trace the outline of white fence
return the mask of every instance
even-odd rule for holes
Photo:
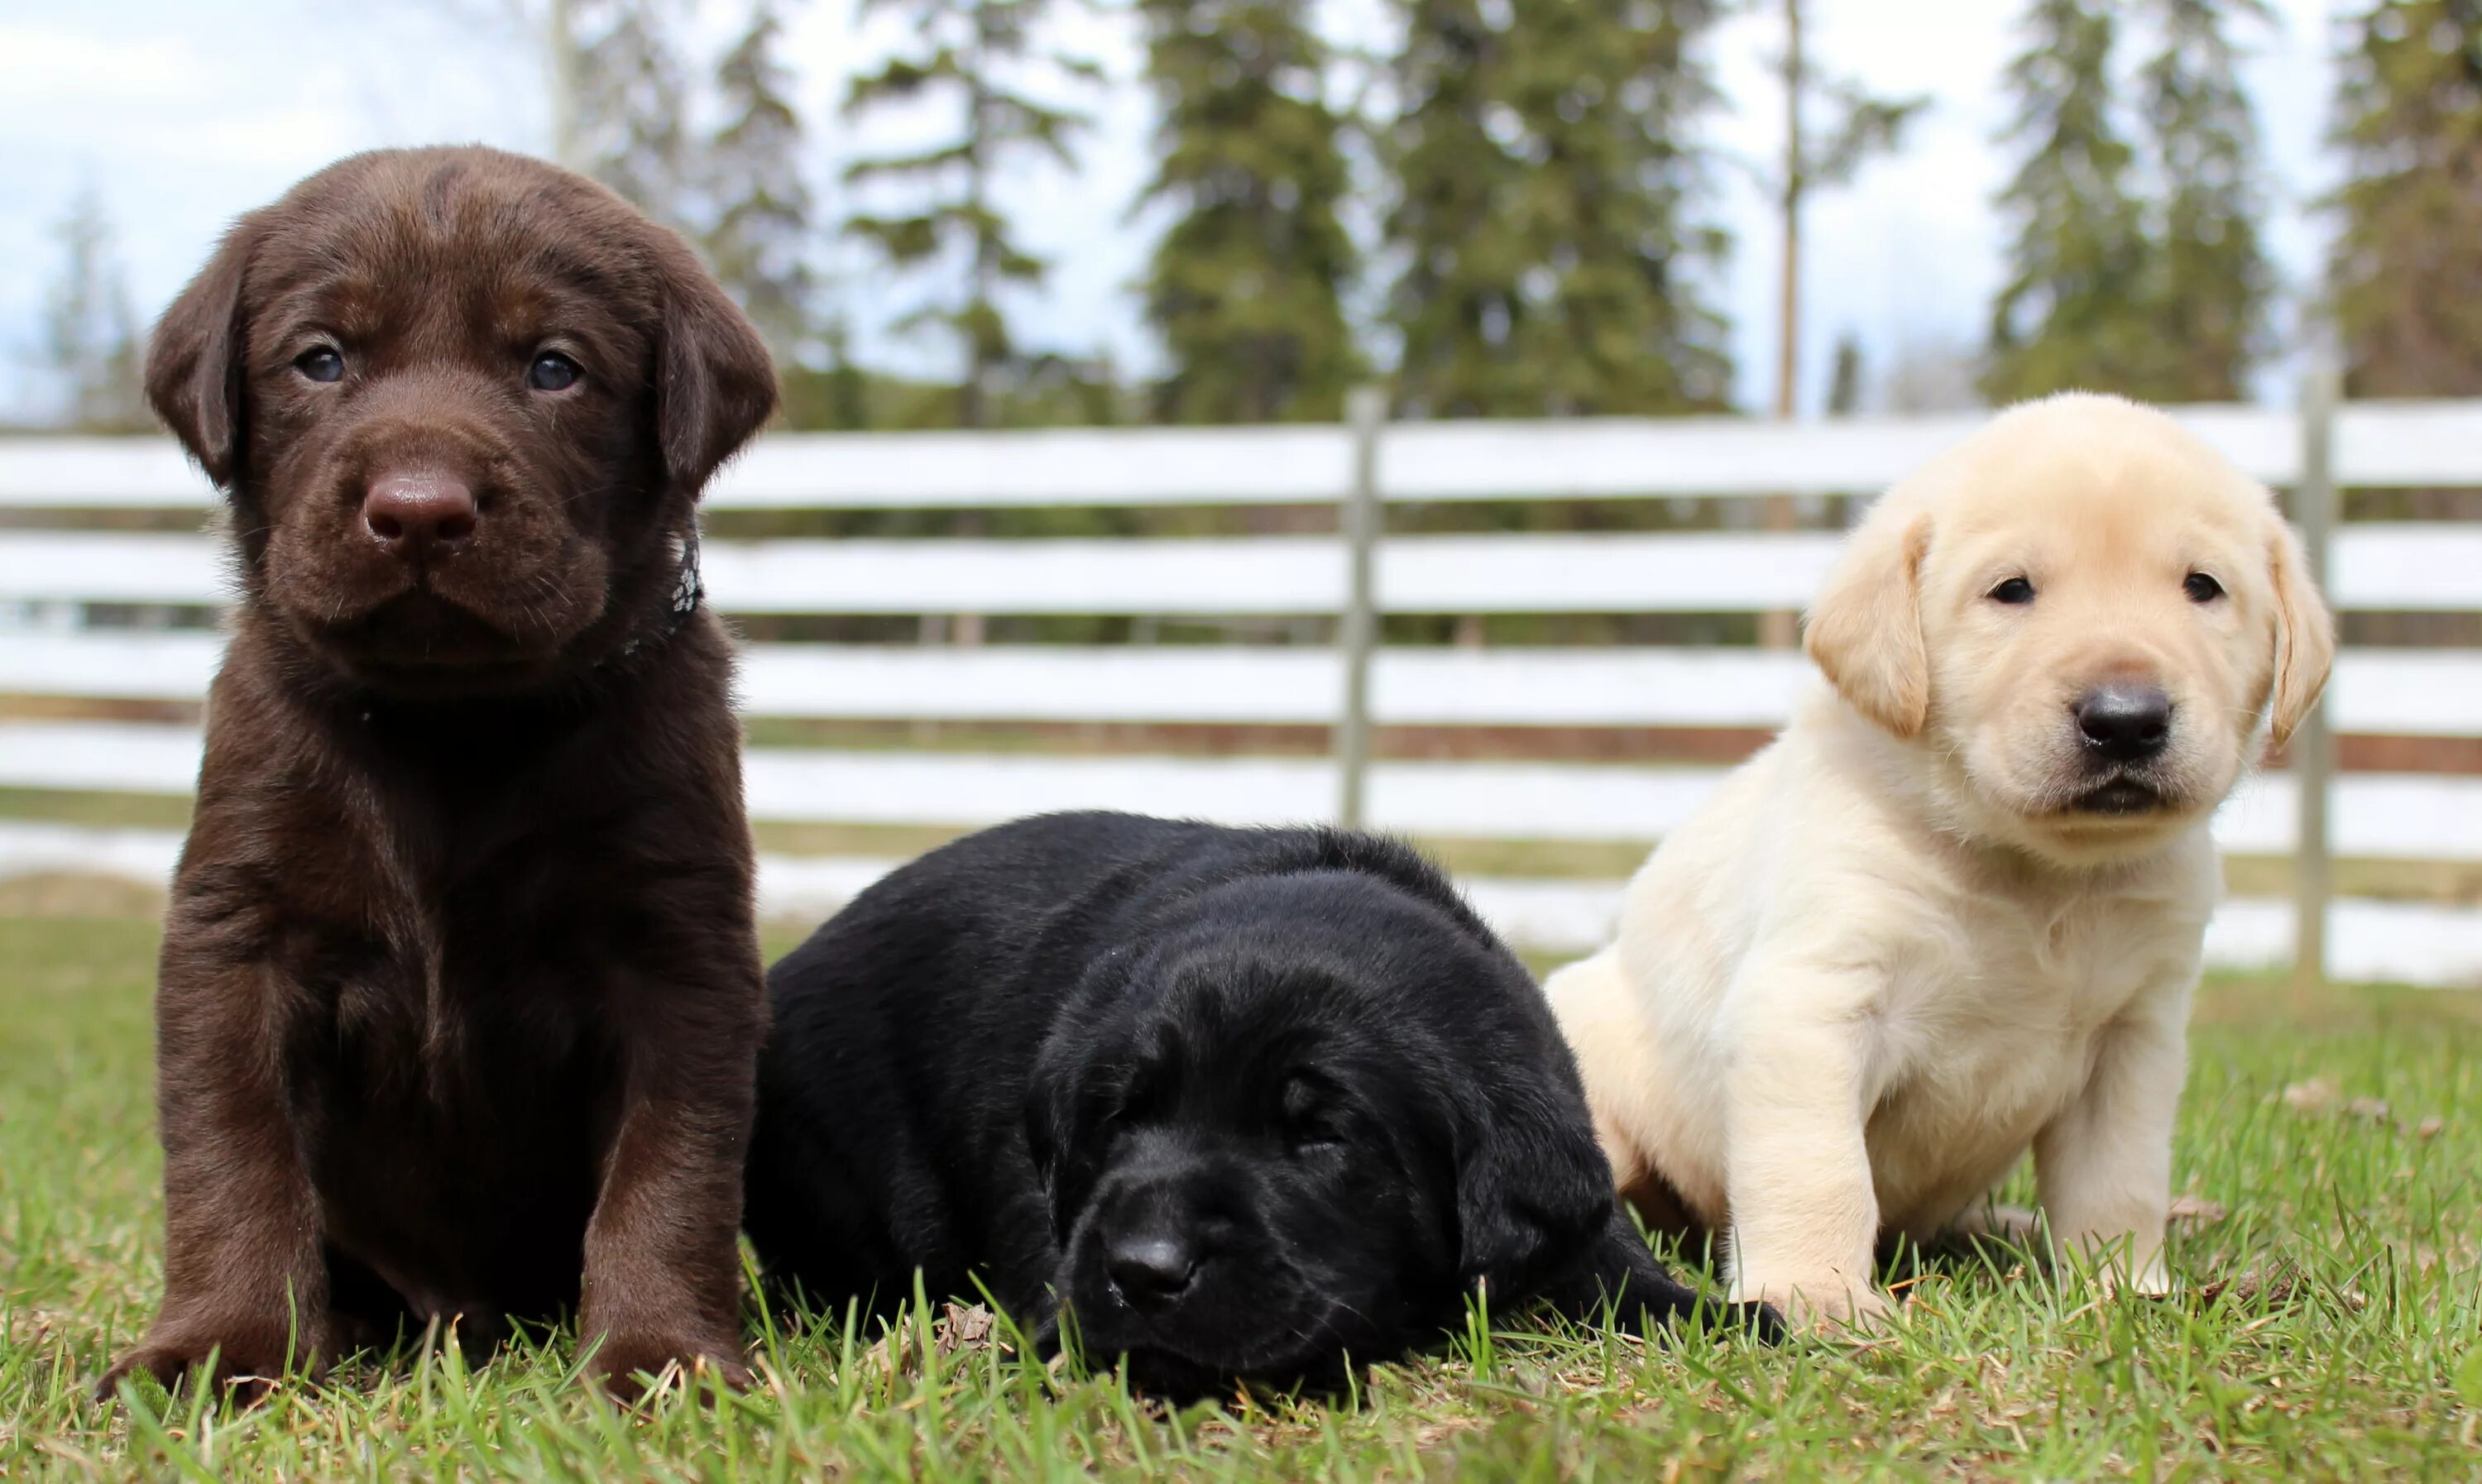
[[[201,698],[221,649],[212,628],[180,625],[227,596],[219,538],[200,531],[98,529],[137,511],[206,511],[214,495],[168,442],[28,439],[0,446],[0,694],[18,701],[0,722],[0,790],[182,796],[191,788],[198,743],[194,722],[107,719],[184,712]],[[1347,599],[1348,550],[1342,537],[1291,535],[1088,539],[732,540],[708,539],[704,573],[715,605],[735,615],[1117,615],[1206,621],[1335,615]],[[1348,663],[1336,650],[1292,645],[765,645],[748,648],[741,695],[752,718],[855,722],[1322,726],[1337,721]],[[710,511],[1324,505],[1345,498],[1357,467],[1354,436],[1343,427],[769,437],[725,475]],[[1387,503],[1601,499],[1694,501],[1876,491],[1967,430],[1971,418],[1780,424],[1718,419],[1391,425],[1378,437],[1374,482]],[[1104,806],[1248,822],[1331,818],[1339,793],[1336,764],[1311,756],[759,746],[749,754],[750,804],[761,823],[968,828],[1038,809]],[[1729,518],[1722,531],[1390,536],[1375,549],[1375,602],[1383,613],[1438,615],[1733,614],[1801,606],[1835,547],[1835,532],[1763,533]],[[1809,675],[1799,655],[1750,649],[1401,647],[1381,648],[1370,669],[1370,719],[1383,729],[1764,729],[1780,723]],[[1508,860],[1554,860],[1561,844],[1612,847],[1655,840],[1712,786],[1717,766],[1381,759],[1366,776],[1367,821],[1431,840],[1514,844]],[[2482,523],[2372,521],[2339,525],[2329,552],[2330,596],[2343,610],[2482,614]],[[2328,793],[2331,853],[2341,862],[2482,863],[2482,776],[2344,773]],[[2482,649],[2346,649],[2330,698],[2331,728],[2348,737],[2482,739]],[[2345,489],[2482,487],[2482,404],[2354,404],[2333,423],[2334,477]],[[2329,911],[2328,963],[2339,976],[2482,983],[2482,912],[2469,902],[2346,896]],[[0,802],[0,872],[78,868],[159,876],[178,846],[171,831],[64,825]],[[1606,934],[1618,883],[1501,874],[1469,881],[1478,903],[1519,941],[1549,952],[1585,949]],[[2203,407],[2183,417],[2257,477],[2288,488],[2302,475],[2303,419],[2283,411]],[[2218,818],[2218,837],[2236,856],[2289,856],[2300,808],[2292,779],[2256,778]],[[769,907],[824,911],[890,861],[768,854]],[[2220,914],[2211,950],[2227,966],[2283,963],[2295,938],[2288,904],[2241,898]]]

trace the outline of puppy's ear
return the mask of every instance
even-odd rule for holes
[[[1806,636],[1807,651],[1848,702],[1897,737],[1917,735],[1927,720],[1930,688],[1929,664],[1920,613],[1919,570],[1932,534],[1929,515],[1889,512],[1887,517],[1866,520],[1852,539],[1809,614]]]
[[[2276,605],[2275,670],[2270,715],[2271,741],[2279,747],[2286,742],[2315,703],[2329,677],[2336,649],[2335,624],[2330,610],[2311,581],[2304,549],[2290,525],[2279,519],[2269,544],[2269,562]]]
[[[1571,1268],[1601,1232],[1615,1202],[1609,1168],[1594,1141],[1582,1106],[1566,1105],[1542,1093],[1523,1093],[1511,1089],[1496,1107],[1468,1118],[1457,1177],[1460,1275],[1465,1286],[1486,1283],[1491,1291],[1512,1301],[1533,1295],[1546,1280]]]
[[[1081,1147],[1086,1112],[1082,1102],[1089,1095],[1081,1062],[1048,1040],[1034,1057],[1021,1105],[1022,1121],[1030,1159],[1048,1205],[1055,1243],[1065,1243],[1078,1206],[1094,1179],[1094,1171],[1072,1167],[1074,1153]]]
[[[149,405],[217,487],[228,489],[239,473],[243,410],[242,358],[246,330],[242,295],[247,269],[260,233],[254,217],[244,217],[226,232],[213,256],[165,313],[150,335],[145,371],[145,396]]]
[[[778,393],[772,359],[754,329],[685,246],[675,238],[663,244],[656,255],[664,285],[656,359],[657,429],[667,470],[675,489],[696,496],[715,471],[763,425],[776,410]]]

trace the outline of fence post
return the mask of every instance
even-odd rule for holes
[[[1348,391],[1345,414],[1352,445],[1352,474],[1340,513],[1348,561],[1347,599],[1339,617],[1338,639],[1344,669],[1343,698],[1335,737],[1338,782],[1337,822],[1342,829],[1361,829],[1365,816],[1365,784],[1369,749],[1369,673],[1379,634],[1374,585],[1375,549],[1385,521],[1377,470],[1378,447],[1386,415],[1387,398],[1385,388],[1367,384]]]
[[[2327,932],[2332,888],[2329,814],[2336,748],[2323,694],[2290,738],[2291,767],[2297,789],[2297,835],[2294,861],[2295,980],[2308,987],[2323,983],[2328,966]],[[2333,455],[2334,427],[2341,394],[2341,378],[2333,355],[2323,348],[2312,351],[2300,400],[2301,466],[2295,490],[2294,516],[2312,581],[2325,592],[2337,502]]]

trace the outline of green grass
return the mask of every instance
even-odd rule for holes
[[[1950,1256],[1899,1264],[1911,1299],[1900,1329],[1870,1343],[1802,1341],[1779,1350],[1699,1337],[1668,1349],[1501,1319],[1432,1356],[1375,1369],[1360,1395],[1334,1404],[1251,1396],[1166,1415],[1133,1399],[1111,1378],[1046,1370],[927,1322],[928,1341],[895,1345],[781,1313],[753,1324],[761,1388],[707,1405],[675,1397],[623,1413],[578,1386],[566,1336],[467,1370],[449,1348],[357,1363],[322,1387],[293,1385],[248,1412],[147,1391],[125,1408],[85,1399],[107,1355],[144,1323],[161,1276],[146,1011],[154,931],[141,916],[0,916],[0,1477],[728,1478],[1228,1477],[1231,1478],[2173,1477],[2276,1471],[2306,1477],[2482,1477],[2482,996],[2217,984],[2204,996],[2178,1180],[2225,1213],[2178,1239],[2175,1259],[2189,1291],[2178,1301],[2104,1300],[2036,1266]]]

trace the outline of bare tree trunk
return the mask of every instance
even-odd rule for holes
[[[989,92],[985,85],[990,65],[988,10],[975,7],[972,54],[968,64],[967,137],[966,142],[967,199],[975,217],[973,256],[967,301],[969,320],[966,373],[960,398],[961,423],[969,430],[984,427],[990,422],[987,383],[992,367],[983,311],[994,312],[998,260],[989,215],[989,180],[983,147],[990,126]]]
[[[966,150],[968,199],[974,213],[974,253],[968,296],[969,330],[967,366],[960,396],[961,421],[966,429],[981,429],[991,423],[989,384],[994,362],[985,314],[995,314],[999,266],[995,231],[989,215],[989,182],[984,148],[991,125],[990,93],[985,84],[990,65],[990,11],[975,7],[973,54],[968,66],[969,90]],[[985,637],[985,620],[981,614],[956,614],[948,625],[948,639],[958,646],[980,647]],[[980,537],[987,529],[987,516],[971,511],[959,518],[960,537]]]
[[[546,0],[543,23],[550,112],[552,157],[564,169],[584,172],[588,168],[580,120],[581,64],[574,28],[573,0]]]
[[[1800,0],[1783,0],[1785,28],[1783,69],[1786,123],[1786,140],[1782,177],[1782,259],[1780,283],[1779,363],[1774,416],[1789,422],[1797,412],[1800,295],[1800,209],[1805,181],[1802,108],[1807,83],[1804,69]],[[1758,638],[1763,649],[1788,649],[1797,643],[1797,615],[1786,610],[1759,614]],[[1789,532],[1797,527],[1797,514],[1791,495],[1767,496],[1762,512],[1764,528],[1771,532]]]

